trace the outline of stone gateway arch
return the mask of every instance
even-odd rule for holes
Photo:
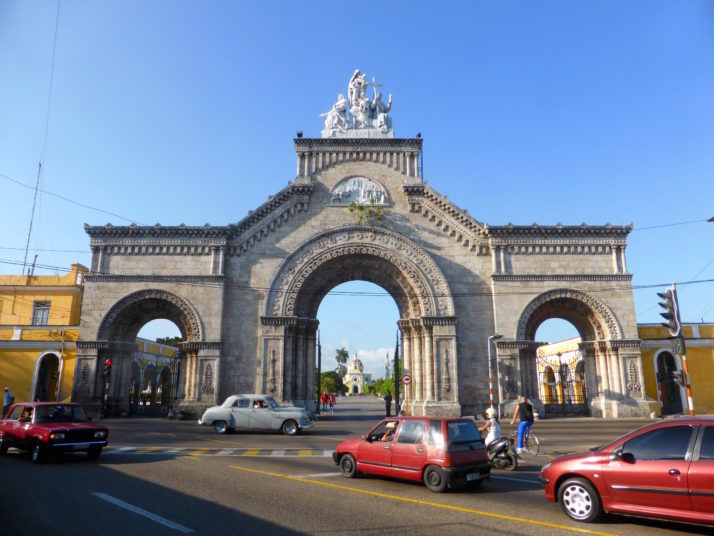
[[[419,166],[422,138],[395,138],[388,107],[364,87],[365,76],[356,70],[348,86],[349,106],[342,95],[326,117],[322,138],[294,138],[298,173],[287,185],[237,223],[221,226],[86,226],[92,249],[91,273],[86,277],[73,399],[89,404],[99,404],[105,391],[101,363],[110,355],[115,364],[108,395],[119,409],[129,405],[133,341],[142,325],[155,318],[169,318],[181,331],[177,407],[192,415],[236,392],[269,392],[278,400],[314,408],[317,312],[323,297],[340,283],[356,280],[372,281],[389,293],[398,307],[403,364],[414,379],[409,386],[410,413],[432,415],[476,415],[489,406],[488,337],[498,333],[492,365],[497,378],[496,400],[502,413],[511,412],[519,393],[525,393],[540,411],[535,331],[549,317],[571,321],[581,336],[587,414],[600,417],[648,415],[651,409],[644,395],[630,274],[624,261],[628,226],[491,226],[479,221],[421,179]]]

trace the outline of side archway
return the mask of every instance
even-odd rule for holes
[[[623,380],[624,374],[618,362],[618,341],[623,340],[623,331],[616,317],[605,303],[588,293],[580,290],[563,288],[543,292],[527,304],[521,312],[516,328],[515,339],[519,345],[520,391],[533,398],[539,411],[547,415],[584,415],[601,412],[603,398],[611,399],[623,396],[623,389],[618,387]],[[555,355],[549,359],[556,375],[555,393],[543,388],[552,385],[552,378],[544,376],[542,364],[538,366],[536,332],[542,323],[553,318],[565,320],[574,326],[580,337],[578,350]],[[592,402],[596,399],[601,401],[595,409]],[[609,381],[611,375],[614,381]]]

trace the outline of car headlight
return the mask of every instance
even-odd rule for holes
[[[94,434],[94,438],[100,439],[105,437],[106,436],[106,432],[104,431],[95,431]]]
[[[551,462],[547,462],[541,469],[541,473],[545,472],[551,465]]]
[[[53,440],[61,440],[65,439],[65,433],[60,432],[58,433],[51,433],[50,435],[50,439]]]

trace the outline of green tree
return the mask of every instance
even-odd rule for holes
[[[335,359],[337,361],[338,365],[334,371],[342,378],[347,372],[347,362],[349,358],[349,354],[347,350],[343,347],[336,350],[336,354]]]
[[[342,381],[342,376],[339,376],[337,372],[333,371],[328,371],[321,374],[321,392],[344,394],[347,392],[347,388]]]
[[[183,342],[183,338],[179,336],[175,336],[173,337],[169,337],[157,338],[156,341],[157,343],[162,344],[173,346],[177,346],[179,344]]]

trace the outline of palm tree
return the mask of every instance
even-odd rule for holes
[[[341,379],[347,372],[347,366],[346,364],[349,358],[349,352],[343,347],[336,350],[336,354],[335,359],[338,364],[335,370]]]

